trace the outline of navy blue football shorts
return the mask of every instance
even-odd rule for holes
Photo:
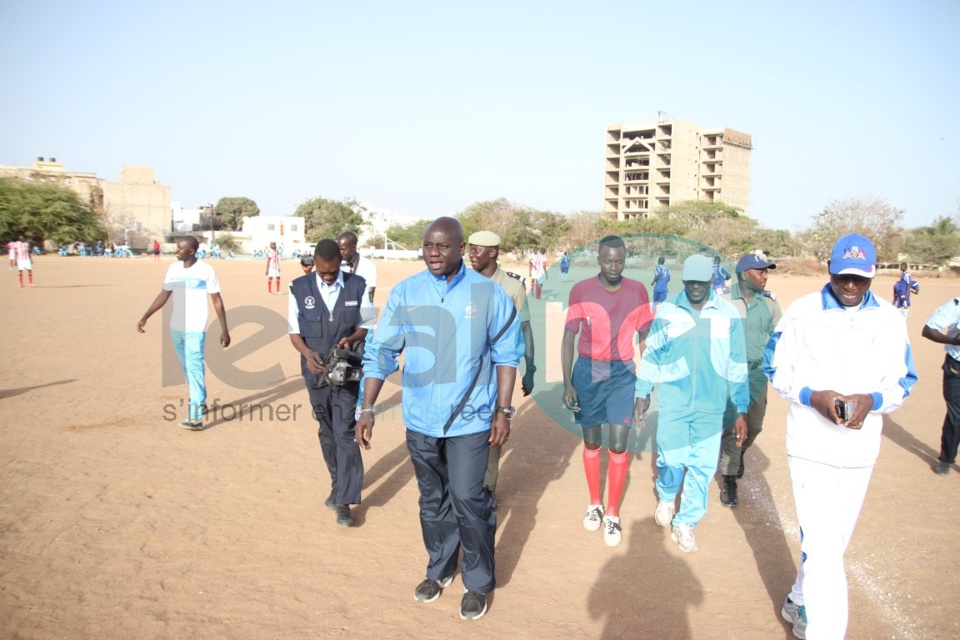
[[[636,377],[633,362],[596,360],[580,357],[575,363],[572,374],[572,383],[578,395],[580,411],[574,413],[576,423],[584,427],[590,427],[605,423],[632,426],[634,409]]]

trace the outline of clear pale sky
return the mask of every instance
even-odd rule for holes
[[[726,126],[753,134],[751,215],[768,227],[795,229],[835,198],[876,197],[905,210],[904,225],[917,226],[960,211],[960,6],[956,0],[901,2],[570,2],[202,2],[87,2],[1,0],[0,5],[0,164],[29,165],[36,156],[55,156],[70,171],[88,171],[115,181],[123,164],[154,166],[157,179],[172,186],[172,198],[191,208],[229,195],[254,198],[266,215],[288,215],[305,199],[353,197],[413,218],[453,214],[475,201],[504,197],[517,203],[564,213],[602,207],[604,132],[609,123],[655,119],[658,111],[711,128]]]

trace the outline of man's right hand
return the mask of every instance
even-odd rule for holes
[[[810,399],[811,406],[826,419],[832,423],[839,425],[843,423],[836,411],[835,400],[841,397],[839,393],[832,390],[814,391]]]
[[[308,350],[308,352],[305,356],[305,358],[308,370],[315,374],[319,375],[325,373],[325,368],[322,360],[318,353],[312,350]]]
[[[580,412],[579,402],[577,393],[573,386],[569,385],[565,389],[563,397],[563,402],[566,408],[574,412]]]

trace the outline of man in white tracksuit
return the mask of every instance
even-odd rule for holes
[[[876,252],[870,240],[856,233],[841,237],[834,246],[829,263],[830,281],[821,291],[803,296],[788,307],[764,351],[764,369],[777,392],[791,403],[787,423],[787,449],[792,486],[801,534],[801,563],[792,589],[780,614],[793,625],[794,636],[814,640],[844,638],[848,616],[848,598],[843,556],[853,533],[880,447],[882,415],[899,408],[917,379],[904,317],[891,304],[874,296],[869,290],[876,271]]]

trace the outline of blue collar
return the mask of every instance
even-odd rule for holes
[[[449,290],[455,287],[465,277],[466,273],[465,261],[461,260],[461,267],[448,283],[446,275],[435,275],[428,270],[426,272],[427,275],[433,279],[435,286],[439,287],[446,287],[440,290],[444,291]]]
[[[344,273],[342,270],[338,272],[337,280],[332,285],[327,285],[322,279],[319,274],[314,275],[317,284],[318,290],[323,290],[334,291],[338,285],[341,290],[344,286]]]
[[[830,283],[828,282],[821,291],[822,306],[823,310],[840,309],[842,310],[847,308],[839,302],[833,293]],[[870,289],[865,294],[860,306],[860,308],[879,307],[880,305]]]
[[[711,308],[715,309],[720,307],[719,298],[711,286],[709,296],[698,313],[702,313],[706,309]],[[691,313],[695,311],[691,305],[684,289],[678,297],[677,305]]]

